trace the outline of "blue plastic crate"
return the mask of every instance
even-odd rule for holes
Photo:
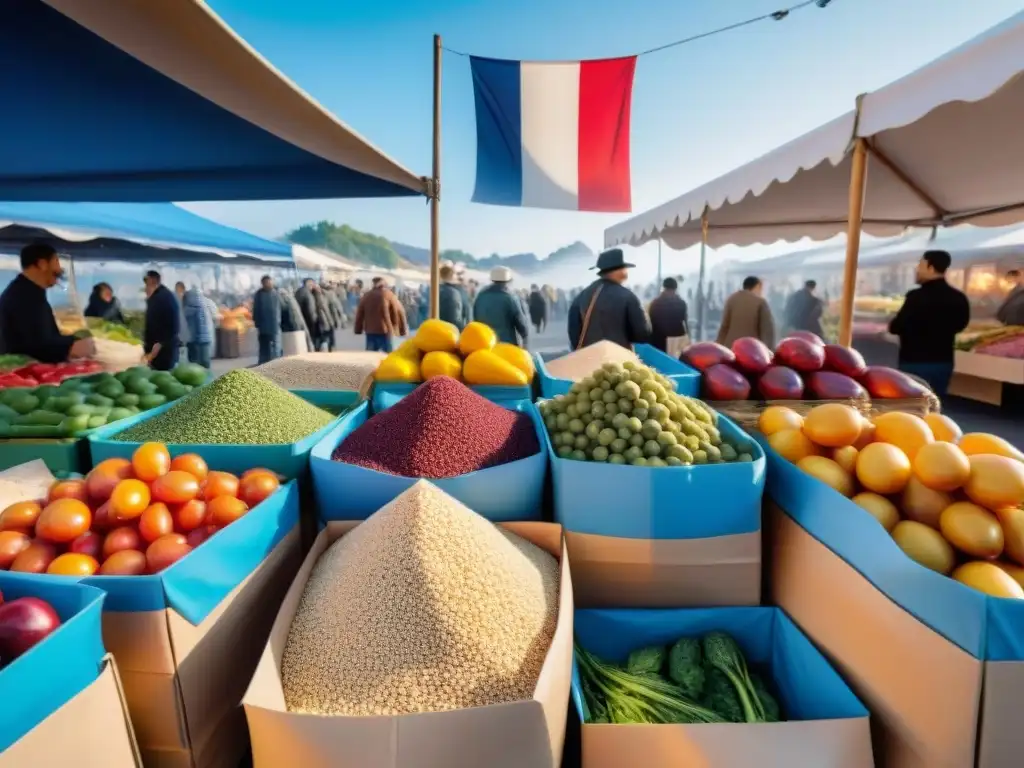
[[[795,522],[857,571],[898,606],[975,658],[990,661],[1024,661],[1024,600],[991,597],[923,566],[909,558],[898,546],[887,531],[866,511],[827,485],[799,469],[770,448],[765,438],[758,436],[766,454],[769,468],[766,492]]]
[[[623,663],[632,650],[651,645],[668,645],[683,637],[698,637],[715,630],[727,632],[737,641],[749,662],[768,671],[786,720],[801,721],[865,718],[870,714],[835,670],[781,609],[770,607],[730,607],[702,609],[577,609],[574,614],[574,630],[577,643],[585,650],[608,662]],[[582,693],[578,668],[574,658],[572,674],[572,701],[582,721],[588,717]]]
[[[636,344],[633,351],[644,364],[661,373],[675,383],[677,392],[684,395],[695,397],[699,396],[701,376],[699,371],[647,344]],[[548,372],[543,358],[535,352],[534,359],[540,386],[541,397],[547,399],[567,393],[574,382],[570,380],[551,376]]]
[[[532,390],[530,386],[513,386],[478,385],[468,387],[473,391],[491,401],[510,407],[523,403],[528,403],[532,401]],[[371,399],[373,413],[379,413],[393,405],[412,392],[419,385],[410,383],[379,383],[374,383]]]
[[[0,753],[5,750],[96,680],[100,672],[104,651],[100,620],[104,596],[101,591],[57,577],[14,573],[0,571],[0,589],[6,601],[31,596],[50,602],[62,621],[61,626],[41,642],[0,671]]]
[[[765,482],[765,458],[760,446],[732,421],[720,414],[718,427],[723,437],[749,445],[754,461],[656,468],[561,459],[556,453],[545,428],[543,438],[551,463],[555,519],[571,532],[623,538],[652,539],[695,539],[758,532],[761,527],[761,505]]]
[[[346,415],[310,452],[310,465],[319,518],[324,521],[365,519],[416,483],[418,479],[394,475],[331,460],[331,455],[342,441],[369,418],[369,407],[365,403]],[[499,403],[513,410],[524,410],[531,415],[541,443],[541,452],[524,459],[455,477],[429,480],[436,486],[483,516],[495,522],[520,521],[537,521],[542,519],[543,489],[548,466],[548,457],[542,442],[544,429],[538,413],[532,404]]]
[[[166,444],[172,457],[187,453],[197,453],[213,468],[238,474],[254,467],[267,468],[288,478],[301,476],[307,470],[309,450],[337,424],[337,419],[325,427],[295,443],[266,445],[206,444]],[[130,458],[141,443],[123,442],[112,439],[118,434],[135,425],[165,412],[177,403],[170,403],[158,408],[95,430],[88,437],[92,466],[108,458]]]

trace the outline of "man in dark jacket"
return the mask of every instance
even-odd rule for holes
[[[633,344],[647,341],[651,333],[651,325],[638,297],[624,285],[628,277],[628,269],[636,265],[625,263],[622,249],[611,249],[600,254],[595,268],[598,272],[598,279],[578,294],[572,303],[568,315],[568,334],[572,349],[578,349],[603,340],[611,341],[631,349]]]
[[[492,283],[478,293],[474,305],[473,314],[476,320],[489,326],[494,330],[499,342],[514,344],[526,348],[528,329],[522,302],[510,289],[513,274],[508,267],[499,266],[492,269],[490,275]]]
[[[909,291],[902,306],[889,325],[889,331],[900,338],[899,368],[926,381],[940,398],[944,395],[953,370],[955,335],[966,328],[970,320],[970,304],[965,294],[949,285],[944,276],[953,260],[947,251],[926,251],[917,266],[916,280],[920,287]]]
[[[155,370],[170,370],[177,364],[180,344],[181,310],[178,299],[169,289],[162,285],[160,273],[151,270],[146,273],[144,280],[147,302],[145,317],[144,342],[145,361]]]
[[[450,265],[446,264],[440,268],[439,274],[441,282],[439,286],[439,319],[454,324],[460,331],[471,321],[471,311],[464,292],[455,282],[455,269]]]
[[[649,312],[652,329],[651,338],[651,345],[662,351],[668,352],[667,343],[668,338],[676,338],[688,335],[688,310],[686,302],[677,293],[678,283],[673,277],[666,277],[662,284],[663,292],[651,302]]]
[[[311,342],[311,347],[314,351],[318,348],[319,336],[316,301],[313,294],[314,280],[306,278],[295,294],[295,298],[302,316],[303,321]]]
[[[53,247],[44,243],[31,243],[20,251],[21,273],[0,293],[0,353],[25,355],[46,363],[63,362],[73,358],[91,357],[96,353],[93,339],[79,339],[61,334],[45,291],[54,286],[63,275],[58,255]]]
[[[282,325],[282,306],[280,296],[274,287],[272,278],[268,275],[264,275],[261,280],[261,288],[255,292],[253,302],[253,321],[258,333],[258,364],[263,364],[277,358],[280,353]]]
[[[531,291],[528,298],[528,308],[531,320],[538,334],[542,333],[547,323],[549,311],[548,303],[547,299],[538,286],[535,284],[531,286]]]
[[[816,281],[807,279],[803,288],[793,293],[788,300],[785,309],[785,319],[789,330],[797,330],[808,331],[822,337],[823,331],[821,320],[824,309],[824,302],[814,294],[816,287]]]

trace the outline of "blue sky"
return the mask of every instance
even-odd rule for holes
[[[1020,0],[834,0],[826,10],[809,7],[780,22],[762,23],[641,58],[637,66],[632,109],[632,181],[634,213],[646,210],[721,174],[850,109],[857,94],[886,84],[1020,10]],[[792,4],[793,0],[523,0],[512,2],[447,0],[207,0],[220,16],[270,61],[354,129],[414,172],[428,176],[431,162],[432,35],[440,32],[447,47],[476,54],[511,59],[586,59],[630,54]],[[470,203],[475,174],[475,120],[468,58],[444,54],[441,245],[480,254],[532,251],[542,255],[577,239],[599,250],[604,228],[624,216],[484,206]],[[194,204],[189,207],[216,220],[273,237],[310,220],[328,219],[423,247],[429,242],[429,210],[422,199]]]

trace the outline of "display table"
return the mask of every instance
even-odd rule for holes
[[[954,372],[948,388],[949,394],[993,405],[999,406],[1004,403],[1007,386],[1024,386],[1024,359],[1000,357],[972,352],[955,351]]]

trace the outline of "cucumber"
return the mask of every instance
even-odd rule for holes
[[[96,386],[95,391],[98,394],[108,398],[115,399],[125,394],[125,386],[118,380],[112,379]]]
[[[39,399],[31,395],[26,394],[18,398],[9,401],[5,403],[19,414],[24,415],[34,411],[39,408],[40,403]]]
[[[83,415],[90,416],[95,415],[98,410],[96,406],[87,404],[76,404],[67,409],[66,414],[71,417]]]
[[[65,417],[64,414],[46,410],[36,410],[27,414],[18,417],[14,424],[19,425],[30,425],[39,426],[43,425],[56,426],[62,423]]]
[[[101,394],[91,394],[85,398],[85,402],[88,404],[101,407],[112,407],[114,404],[114,399],[107,397]]]
[[[10,423],[14,421],[14,419],[20,415],[17,411],[2,403],[0,403],[0,420]]]
[[[0,439],[7,438],[11,436],[11,432],[12,426],[10,422],[6,420],[0,420]]]
[[[88,423],[88,429],[92,429],[104,426],[107,424],[107,419],[106,415],[94,415],[89,418]]]
[[[141,410],[149,410],[164,405],[167,401],[167,397],[160,394],[145,394],[140,397],[139,406]]]
[[[86,431],[88,427],[91,416],[88,414],[79,414],[81,415],[70,416],[66,417],[60,426],[63,432],[70,435],[76,435]]]
[[[116,407],[111,409],[107,417],[108,423],[118,421],[122,419],[127,418],[133,415],[129,409],[121,407]]]
[[[126,408],[138,405],[140,396],[132,393],[125,393],[116,398],[116,404],[117,406]]]
[[[17,424],[10,427],[10,437],[15,438],[56,438],[63,437],[64,433],[58,425],[39,425]]]

